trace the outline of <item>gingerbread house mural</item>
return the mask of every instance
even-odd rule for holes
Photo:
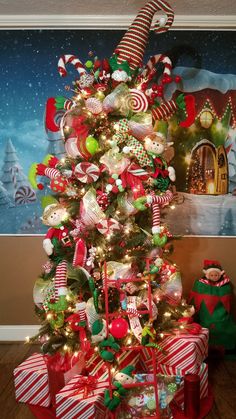
[[[235,177],[234,165],[231,154],[233,152],[235,140],[230,141],[230,133],[236,133],[236,91],[229,91],[224,93],[211,89],[204,89],[200,91],[192,93],[195,98],[196,108],[196,115],[195,120],[191,127],[187,128],[183,128],[179,127],[175,118],[170,123],[169,134],[172,140],[174,139],[176,152],[175,159],[175,164],[178,182],[177,187],[178,191],[186,192],[192,194],[224,195],[230,192],[235,193],[236,187],[235,183],[231,181],[232,174]]]
[[[176,171],[176,189],[181,199],[176,200],[182,204],[176,206],[174,211],[169,213],[166,217],[166,222],[175,234],[198,235],[221,235],[234,236],[236,229],[236,92],[236,75],[216,74],[203,69],[183,68],[176,68],[175,72],[181,76],[183,80],[181,90],[175,92],[176,97],[182,92],[191,94],[195,97],[196,110],[194,122],[189,128],[181,128],[178,122],[179,115],[175,115],[169,122],[169,140],[174,141],[175,155],[172,163]],[[170,92],[167,91],[167,99]]]

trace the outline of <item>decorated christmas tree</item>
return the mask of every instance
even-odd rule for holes
[[[165,335],[195,332],[198,327],[189,323],[193,310],[182,298],[182,287],[179,269],[170,259],[170,244],[173,238],[166,225],[161,223],[161,209],[173,200],[172,186],[175,179],[175,172],[169,161],[173,153],[173,143],[168,140],[168,118],[177,112],[181,126],[191,125],[194,115],[192,98],[181,94],[174,100],[166,102],[164,98],[165,86],[170,83],[180,83],[180,77],[171,78],[172,64],[168,57],[162,54],[154,55],[144,66],[142,61],[153,16],[159,9],[165,12],[167,18],[158,20],[154,28],[157,33],[165,32],[172,25],[174,16],[172,9],[165,1],[151,0],[139,13],[110,58],[100,58],[91,54],[85,65],[74,55],[65,55],[59,60],[58,67],[61,76],[66,76],[70,64],[79,72],[70,90],[72,97],[57,97],[48,99],[46,111],[46,125],[48,130],[56,132],[61,129],[64,140],[66,156],[60,160],[53,155],[46,156],[44,162],[33,164],[30,173],[31,185],[43,189],[40,176],[50,179],[51,195],[44,197],[42,222],[49,227],[42,246],[49,258],[34,288],[34,298],[37,314],[42,322],[38,337],[50,370],[58,371],[68,364],[84,359],[84,392],[94,387],[94,377],[108,379],[108,386],[102,406],[115,413],[122,400],[127,398],[129,386],[138,388],[147,395],[148,401],[140,411],[158,418],[157,392],[160,397],[160,407],[165,414],[168,402],[167,391],[162,382],[159,394],[156,374],[158,355],[166,353],[161,347]],[[143,391],[142,383],[131,376],[135,369],[154,373],[148,389]],[[138,408],[129,403],[135,414],[120,411],[120,417],[138,417]],[[176,383],[169,381],[168,393],[175,392]],[[59,410],[64,409],[63,396],[58,396]],[[82,404],[78,408],[77,417],[84,417]],[[58,123],[58,110],[64,115]],[[93,414],[89,418],[100,417]],[[72,384],[77,385],[76,377]],[[161,75],[157,68],[162,68]]]

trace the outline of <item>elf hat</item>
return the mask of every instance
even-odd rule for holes
[[[131,378],[132,378],[132,374],[135,368],[133,367],[135,366],[129,365],[127,366],[118,372]]]
[[[95,321],[92,325],[92,335],[96,336],[97,335],[104,329],[105,325],[105,324],[104,320],[101,320],[99,319]]]
[[[204,266],[203,268],[204,272],[209,272],[214,270],[214,271],[216,270],[220,272],[221,274],[222,270],[222,267],[220,263],[216,260],[204,260]]]
[[[163,10],[167,17],[167,20],[161,18],[155,23],[153,28],[156,33],[166,32],[172,25],[174,18],[174,14],[173,10],[167,2],[163,0],[151,0],[141,9],[131,25],[116,48],[115,52],[118,56],[117,62],[120,64],[128,60],[131,69],[135,70],[142,62],[144,54],[148,41],[149,32],[151,28],[152,20],[156,12]]]

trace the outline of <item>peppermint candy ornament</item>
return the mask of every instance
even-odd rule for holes
[[[102,104],[99,99],[95,98],[96,97],[92,97],[88,99],[87,98],[85,105],[88,111],[89,111],[93,114],[96,115],[102,112],[103,108]]]
[[[118,221],[112,218],[110,218],[108,219],[100,220],[96,227],[99,232],[104,235],[112,234],[119,231],[120,229],[120,225]]]
[[[91,183],[96,182],[99,177],[100,173],[100,172],[99,168],[95,165],[91,163],[87,162],[82,162],[78,164],[77,164],[75,168],[74,174],[75,176],[80,182],[85,183]]]
[[[146,112],[148,108],[148,100],[145,94],[141,91],[137,89],[131,89],[130,88],[129,93],[127,100],[128,107],[135,113],[142,112]]]
[[[82,74],[78,82],[80,88],[82,89],[87,87],[91,87],[89,86],[93,85],[94,80],[94,76],[90,74],[85,73],[83,74]]]

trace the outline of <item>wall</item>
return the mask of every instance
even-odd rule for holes
[[[46,261],[46,257],[42,248],[42,237],[20,237],[16,236],[9,237],[1,236],[0,241],[1,269],[0,321],[0,325],[25,325],[38,324],[37,319],[34,314],[34,310],[32,293],[35,280],[40,273],[42,264]],[[175,242],[175,251],[171,259],[179,266],[182,274],[184,294],[187,295],[195,278],[201,275],[202,264],[204,259],[218,259],[230,277],[234,285],[236,285],[235,264],[235,254],[236,238],[199,238],[185,237]],[[234,297],[234,307],[233,311],[236,312],[236,294]]]

